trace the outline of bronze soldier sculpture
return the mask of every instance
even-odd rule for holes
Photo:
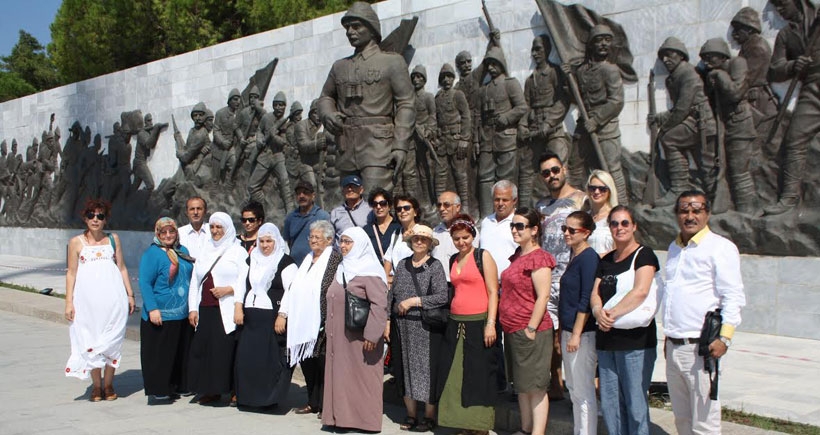
[[[605,25],[595,25],[590,31],[586,47],[585,59],[576,72],[581,97],[588,113],[589,121],[585,123],[582,118],[577,121],[574,144],[570,152],[569,163],[571,183],[575,185],[583,185],[592,169],[603,169],[608,171],[612,176],[618,191],[619,204],[628,204],[628,195],[626,183],[621,167],[621,148],[619,122],[618,117],[624,106],[624,93],[623,84],[619,68],[607,60],[614,35],[611,29]],[[571,66],[565,63],[562,68],[567,75],[572,73]],[[595,147],[596,136],[601,149]]]
[[[230,186],[233,186],[246,161],[250,158],[257,146],[257,134],[261,119],[266,113],[263,107],[263,103],[260,98],[261,94],[257,86],[253,85],[248,95],[248,105],[241,110],[238,116],[236,134],[237,136],[238,146],[234,146],[234,157],[232,165],[230,166]]]
[[[419,199],[422,204],[429,205],[433,204],[436,199],[433,181],[435,170],[435,151],[433,143],[436,135],[436,118],[435,97],[424,89],[427,82],[427,76],[426,67],[417,64],[409,75],[415,91],[415,113],[416,119],[415,128],[409,146],[408,154],[403,173],[404,193]],[[422,187],[420,192],[418,186]]]
[[[456,191],[461,199],[462,209],[470,210],[469,172],[470,152],[472,128],[472,116],[467,99],[462,91],[452,88],[455,80],[455,71],[450,64],[444,64],[441,69],[438,80],[440,89],[435,98],[438,141],[436,152],[441,164],[436,164],[435,191],[437,199],[447,189],[448,178],[452,176],[455,185]]]
[[[689,63],[689,55],[684,43],[674,37],[668,37],[658,49],[658,58],[663,63],[669,74],[666,80],[666,87],[673,106],[670,110],[646,117],[648,122],[657,124],[659,128],[658,136],[660,145],[664,152],[671,185],[666,195],[655,202],[655,206],[668,206],[675,202],[679,194],[689,189],[689,162],[688,153],[692,154],[697,166],[702,189],[710,199],[714,197],[717,173],[715,166],[716,126],[713,113],[704,92],[704,87],[701,78],[693,65]]]
[[[378,45],[382,37],[378,16],[369,4],[362,2],[354,2],[341,20],[349,42],[355,49],[354,54],[335,62],[322,89],[318,104],[320,116],[327,131],[335,136],[341,153],[335,163],[342,176],[360,174],[366,188],[383,187],[389,191],[393,189],[395,176],[403,169],[415,120],[413,89],[404,59],[398,54],[382,52]]]
[[[782,142],[782,161],[777,203],[765,208],[764,213],[768,215],[778,215],[794,209],[799,203],[801,195],[800,188],[810,143],[820,131],[820,52],[820,46],[815,35],[811,35],[809,25],[816,15],[814,8],[808,1],[794,0],[771,0],[779,14],[788,21],[788,25],[780,30],[776,38],[769,74],[770,81],[779,82],[788,80],[801,84],[799,96],[785,137]]]
[[[284,116],[287,104],[285,94],[280,91],[275,96],[272,103],[272,111],[264,115],[259,124],[259,131],[257,135],[257,155],[255,160],[251,157],[252,172],[248,181],[248,194],[250,199],[262,203],[265,199],[263,188],[271,174],[275,175],[278,182],[279,193],[286,210],[291,210],[295,207],[293,200],[284,154],[287,141],[285,134],[289,119]]]
[[[530,206],[533,201],[533,182],[539,169],[538,160],[546,148],[558,155],[561,161],[567,161],[569,150],[569,142],[563,127],[563,123],[569,106],[569,97],[566,92],[566,80],[559,66],[548,61],[552,46],[548,36],[543,34],[533,38],[531,56],[536,65],[535,69],[525,82],[524,95],[529,111],[522,119],[519,125],[518,136],[522,143],[518,151],[519,171],[518,183],[519,193],[519,205]]]
[[[141,183],[145,184],[146,189],[150,191],[154,189],[155,185],[152,173],[147,165],[147,159],[150,155],[151,151],[155,148],[160,134],[169,125],[166,123],[153,124],[152,119],[152,115],[149,113],[144,116],[144,126],[137,133],[136,147],[133,165],[134,178],[132,189],[135,191],[139,189]]]
[[[700,56],[708,72],[705,79],[707,93],[724,128],[724,145],[728,178],[730,190],[737,211],[747,214],[753,214],[757,211],[756,202],[757,197],[755,185],[749,170],[752,153],[752,143],[756,137],[750,105],[744,98],[748,88],[746,59],[739,57],[732,58],[728,43],[719,37],[707,40],[700,50]]]
[[[316,195],[317,203],[321,208],[323,205],[324,181],[324,166],[328,143],[326,135],[323,131],[317,105],[317,100],[314,100],[310,106],[307,118],[295,124],[294,130],[294,134],[299,156],[301,162],[307,170],[304,179],[312,184],[316,190]]]
[[[498,181],[516,179],[517,167],[517,126],[528,110],[521,85],[516,78],[507,76],[507,64],[502,50],[499,45],[490,48],[485,56],[483,63],[490,78],[489,82],[481,86],[478,93],[479,97],[478,103],[481,112],[479,134],[479,160],[478,169],[479,208],[482,216],[487,216],[493,212],[492,186]]]
[[[205,126],[205,119],[207,108],[203,102],[199,102],[191,109],[191,115],[194,125],[190,130],[186,140],[183,141],[181,134],[178,130],[174,132],[174,137],[176,144],[176,156],[180,163],[185,179],[198,187],[202,187],[208,179],[207,169],[203,163],[206,155],[210,153],[208,132]]]
[[[214,121],[213,138],[214,147],[212,149],[212,176],[216,184],[223,184],[230,180],[229,175],[236,162],[236,150],[240,145],[240,132],[237,133],[240,107],[242,103],[240,91],[235,88],[230,91],[226,106],[217,110]]]
[[[299,154],[299,150],[296,139],[296,132],[295,128],[298,123],[302,121],[303,111],[303,107],[299,101],[295,101],[291,106],[289,111],[288,120],[285,129],[285,135],[286,141],[284,149],[285,165],[290,178],[295,182],[303,179],[307,179],[310,168],[302,164]]]

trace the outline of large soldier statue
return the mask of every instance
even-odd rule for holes
[[[409,139],[415,123],[414,92],[404,59],[398,54],[382,52],[378,45],[382,37],[378,16],[369,4],[355,1],[341,20],[350,43],[355,49],[354,54],[335,62],[322,89],[318,105],[322,121],[327,131],[336,136],[340,151],[336,166],[343,175],[358,174],[362,177],[365,188],[383,187],[389,190],[393,190],[395,174],[401,171],[405,162]]]

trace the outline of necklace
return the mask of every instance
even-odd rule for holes
[[[422,266],[426,262],[429,257],[429,254],[426,254],[420,261],[416,261],[412,256],[411,258],[411,262],[413,266],[417,268]]]

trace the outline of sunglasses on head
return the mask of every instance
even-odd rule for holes
[[[540,172],[542,177],[548,177],[552,175],[550,174],[554,174],[556,175],[560,173],[562,169],[560,166],[552,166],[554,167],[544,169]]]
[[[402,206],[397,206],[396,209],[399,212],[408,212],[412,210],[414,206],[410,205],[404,205]]]
[[[91,220],[95,218],[95,216],[98,220],[103,221],[106,219],[106,215],[104,213],[100,213],[88,212],[85,215],[86,219]]]
[[[247,218],[241,217],[240,220],[243,223],[254,223],[258,220],[257,219],[256,217]]]
[[[588,185],[587,188],[588,192],[592,193],[596,192],[605,193],[609,191],[609,188],[606,186]]]
[[[679,202],[677,205],[677,209],[678,213],[685,213],[692,212],[698,214],[706,210],[706,204],[703,202],[694,201],[696,202]]]
[[[619,225],[628,228],[631,224],[630,220],[625,219],[620,221],[614,220],[610,221],[609,224],[610,228],[614,229],[619,227]]]
[[[381,208],[389,206],[389,204],[387,200],[381,200],[379,201],[374,201],[371,203],[371,207],[376,208]]]
[[[525,223],[519,222],[511,222],[510,225],[511,230],[513,229],[518,231],[522,231],[528,227],[529,226]]]
[[[588,231],[586,229],[580,228],[573,228],[566,225],[562,225],[561,227],[561,231],[562,233],[567,232],[571,235],[575,235],[576,233]]]

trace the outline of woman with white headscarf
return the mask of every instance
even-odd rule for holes
[[[233,372],[235,345],[234,303],[236,294],[244,295],[248,270],[247,253],[238,243],[234,226],[230,216],[223,212],[217,212],[210,217],[209,224],[211,235],[210,243],[205,245],[195,264],[194,271],[191,281],[188,302],[190,323],[195,329],[189,356],[189,388],[198,395],[199,404],[206,404],[219,400],[222,394],[231,393],[233,385]]]
[[[289,254],[289,249],[278,228],[273,223],[264,223],[257,232],[256,249],[252,250],[249,259],[250,265],[246,283],[248,291],[241,293],[236,291],[234,320],[240,329],[236,352],[235,377],[237,404],[254,407],[266,407],[275,405],[285,398],[290,384],[292,372],[287,362],[286,336],[274,333],[274,325],[285,290],[290,286],[297,271],[297,266]]]
[[[327,291],[327,360],[325,368],[325,384],[322,414],[322,423],[329,426],[358,429],[377,432],[381,431],[383,405],[383,339],[387,318],[387,281],[384,269],[378,259],[366,233],[360,227],[351,227],[341,234],[339,246],[344,259],[337,269],[336,278]],[[345,328],[345,292],[369,300],[370,309],[364,330],[354,331]]]

